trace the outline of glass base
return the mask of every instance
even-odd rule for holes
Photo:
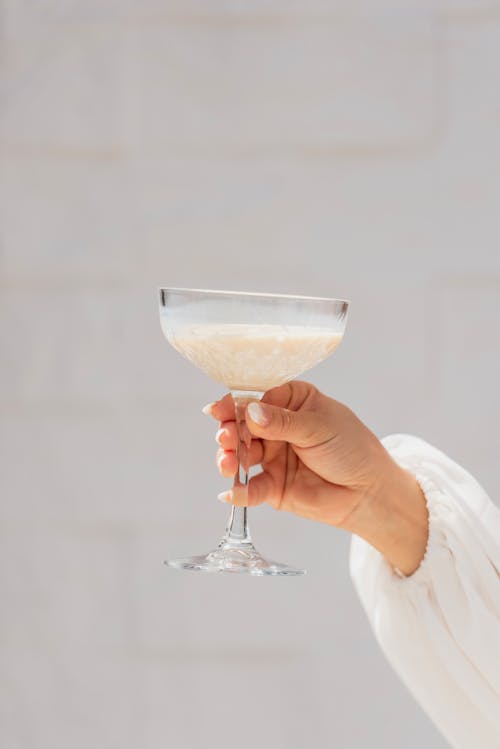
[[[215,550],[203,556],[196,556],[180,559],[169,560],[165,562],[168,566],[178,569],[220,573],[237,573],[261,576],[265,575],[276,576],[292,576],[303,575],[307,571],[267,560],[258,553],[252,544],[236,544],[224,543]]]

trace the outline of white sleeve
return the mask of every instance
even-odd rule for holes
[[[397,462],[416,476],[426,497],[429,514],[429,538],[425,555],[418,569],[407,578],[393,569],[377,550],[355,535],[352,539],[350,561],[351,576],[378,641],[390,663],[419,703],[452,746],[458,749],[500,749],[500,512],[472,476],[441,452],[418,438],[407,435],[394,435],[383,440],[383,444]]]

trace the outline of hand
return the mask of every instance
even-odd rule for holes
[[[303,517],[344,528],[364,537],[384,554],[397,567],[408,574],[417,567],[424,553],[427,537],[427,515],[424,498],[415,479],[396,464],[377,438],[346,406],[324,395],[308,382],[294,381],[267,392],[260,403],[252,403],[247,407],[246,420],[251,435],[250,465],[262,465],[262,473],[250,479],[248,490],[248,506],[267,502],[277,509],[290,511]],[[221,447],[216,455],[220,472],[227,477],[233,476],[237,469],[236,447],[238,443],[233,399],[229,394],[209,408],[210,414],[222,423],[216,437]],[[237,505],[239,497],[233,492],[226,492],[223,498]]]

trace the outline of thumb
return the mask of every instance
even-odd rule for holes
[[[251,402],[247,408],[247,423],[252,436],[268,440],[285,441],[300,447],[311,447],[327,440],[331,436],[331,431],[324,422],[320,414],[310,411],[294,411],[260,402]]]

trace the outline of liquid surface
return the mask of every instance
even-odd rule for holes
[[[161,318],[162,329],[169,342],[185,357],[215,380],[223,383],[230,389],[264,391],[287,382],[326,358],[336,349],[343,336],[327,328],[302,326],[290,326],[255,324],[210,324],[188,325],[170,328],[165,318]]]

